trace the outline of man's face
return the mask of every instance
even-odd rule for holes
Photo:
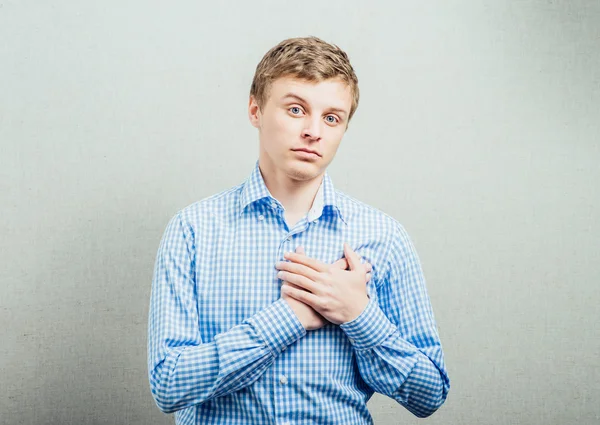
[[[259,129],[260,153],[260,164],[272,171],[280,171],[292,179],[303,181],[313,179],[321,175],[334,157],[346,129],[352,101],[351,87],[339,79],[331,79],[316,83],[289,77],[284,77],[273,82],[261,112],[254,98],[250,97],[249,114],[252,125]],[[316,153],[302,152],[306,150]]]

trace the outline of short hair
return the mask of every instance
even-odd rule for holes
[[[337,46],[326,42],[314,36],[291,38],[282,41],[267,52],[257,66],[249,94],[254,96],[261,111],[268,98],[270,86],[276,80],[283,77],[290,77],[297,78],[312,82],[319,82],[334,78],[339,78],[350,86],[352,97],[352,102],[348,120],[349,122],[358,106],[359,98],[358,79],[346,53]]]

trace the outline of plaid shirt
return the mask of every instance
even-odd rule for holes
[[[290,229],[284,218],[284,207],[268,192],[257,162],[252,173],[244,183],[190,205],[178,212],[168,223],[156,256],[150,303],[148,339],[148,363],[150,387],[158,407],[164,412],[175,412],[176,424],[372,424],[366,403],[375,391],[389,396],[419,417],[429,416],[444,402],[450,386],[435,321],[418,257],[405,229],[393,218],[336,190],[326,171],[311,210]],[[283,254],[302,244],[308,256],[330,264],[343,257],[344,241],[365,261],[372,263],[372,277],[368,285],[369,303],[361,315],[352,321],[307,332],[281,295],[275,262],[284,261]]]

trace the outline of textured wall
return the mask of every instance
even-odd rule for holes
[[[0,0],[0,290],[0,424],[169,424],[174,420],[156,409],[147,385],[146,354],[147,311],[154,258],[167,221],[179,208],[244,181],[258,155],[258,138],[246,115],[248,92],[255,65],[270,47],[289,36],[316,35],[347,50],[360,79],[361,104],[329,172],[338,188],[396,217],[411,234],[423,264],[452,383],[449,401],[427,422],[434,424],[597,424],[600,420],[600,335],[598,331],[600,294],[600,3],[596,1],[505,1],[303,2],[253,1],[234,6],[194,1],[167,2],[107,0],[103,2]],[[422,423],[391,400],[376,395],[369,404],[377,424]]]

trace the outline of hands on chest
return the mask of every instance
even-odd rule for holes
[[[366,285],[370,281],[372,266],[368,263],[362,264],[358,255],[345,242],[344,247],[345,257],[332,264],[327,264],[306,255],[302,247],[298,247],[295,253],[286,253],[285,258],[290,261],[277,262],[276,267],[279,271],[278,276],[283,282],[281,289],[281,296],[290,306],[304,327],[308,330],[313,330],[321,328],[329,322],[339,324],[351,321],[360,315],[369,302]]]

